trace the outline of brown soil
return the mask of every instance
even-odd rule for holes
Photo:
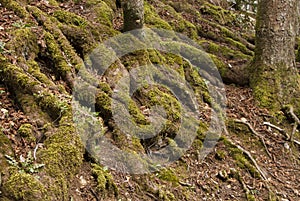
[[[169,166],[180,180],[173,183],[157,177],[158,173],[147,175],[129,175],[111,171],[115,183],[119,190],[118,199],[111,195],[101,196],[106,193],[97,191],[95,178],[92,173],[89,157],[87,157],[80,171],[76,176],[70,189],[74,200],[92,201],[107,200],[164,200],[159,192],[160,188],[167,192],[172,192],[177,200],[247,200],[246,193],[254,195],[257,200],[269,200],[271,190],[284,200],[296,201],[300,199],[300,157],[299,146],[290,142],[277,130],[264,125],[264,122],[271,122],[276,125],[283,128],[290,133],[292,129],[292,120],[288,119],[283,120],[269,114],[268,110],[257,107],[250,88],[231,85],[226,85],[228,128],[229,132],[228,136],[223,135],[250,152],[267,177],[267,182],[252,173],[249,169],[239,165],[234,155],[233,147],[229,146],[222,139],[210,154],[202,161],[198,161],[197,149],[191,147],[185,155]],[[18,133],[20,125],[26,123],[32,124],[38,131],[38,127],[20,109],[6,86],[0,83],[0,125],[3,129],[3,133],[10,139],[13,145],[14,152],[17,157],[25,156],[28,151],[34,149],[36,145],[23,139]],[[0,6],[0,42],[6,42],[10,40],[9,31],[14,28],[21,19],[12,12]],[[63,4],[59,7],[89,18],[89,12],[82,10],[80,4],[68,3]],[[244,125],[233,121],[242,118],[252,125],[256,132],[261,135],[265,143],[266,147],[262,145],[261,139],[256,136]],[[120,16],[120,11],[118,11],[114,22],[114,28],[120,30],[122,23]],[[184,14],[185,18],[192,22],[196,20]],[[47,12],[51,13],[51,7],[46,7]],[[295,136],[299,141],[299,132],[297,131]],[[181,193],[188,192],[188,196]],[[9,51],[4,48],[3,51]],[[200,5],[195,4],[198,8]]]

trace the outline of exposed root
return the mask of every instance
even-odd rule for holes
[[[247,121],[235,119],[234,121],[238,123],[242,123],[246,125],[247,125],[247,126],[254,135],[260,139],[266,151],[268,156],[271,158],[272,158],[272,157],[268,150],[264,140],[264,137],[255,131],[255,130],[250,123],[247,122]]]
[[[279,127],[268,122],[264,122],[263,124],[271,127],[277,130],[282,134],[284,135],[287,141],[290,141],[300,146],[300,142],[294,139],[293,138],[294,135],[296,131],[296,129],[298,125],[299,124],[295,122],[293,128],[291,135],[290,135],[283,129]]]
[[[265,174],[261,169],[260,167],[252,156],[251,153],[246,150],[239,145],[233,142],[232,140],[228,139],[227,140],[228,142],[235,147],[242,151],[252,162],[260,175],[263,179],[263,180],[267,181],[267,178]],[[227,136],[229,136],[229,134],[227,128],[224,128],[224,130]]]
[[[299,125],[300,125],[300,121],[298,117],[295,115],[294,110],[292,106],[290,106],[289,109],[288,113],[289,111],[289,113],[292,117],[296,124],[297,123]]]

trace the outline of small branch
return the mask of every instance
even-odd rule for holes
[[[179,184],[183,186],[190,187],[194,186],[192,184],[180,181],[179,180]]]
[[[252,156],[251,153],[246,150],[237,144],[236,144],[232,141],[229,139],[227,139],[230,144],[231,144],[243,152],[252,162],[259,173],[263,179],[263,180],[267,181],[267,178],[263,171],[262,171],[260,167]],[[224,128],[224,132],[225,131],[227,136],[229,136],[227,129],[228,128]]]
[[[291,141],[293,141],[293,138],[297,128],[298,124],[296,123],[294,123],[293,129],[289,139]]]
[[[101,201],[100,200],[98,196],[95,191],[91,188],[89,189],[90,191],[97,201]]]
[[[298,125],[299,124],[295,123],[293,129],[291,136],[290,136],[286,133],[284,129],[283,129],[268,122],[264,122],[264,125],[267,125],[277,130],[285,136],[287,141],[291,141],[300,146],[300,142],[296,140],[293,139],[293,136],[296,131],[296,129]]]
[[[297,123],[299,125],[300,125],[300,121],[298,117],[295,115],[294,110],[292,106],[289,107],[289,112],[294,120],[296,124]]]
[[[281,128],[275,125],[270,123],[271,122],[263,122],[263,126],[264,125],[268,126],[277,130],[288,138],[289,138],[289,136],[284,129]]]
[[[235,119],[234,121],[238,123],[242,123],[248,126],[248,127],[252,133],[260,139],[266,151],[268,156],[271,158],[272,158],[272,157],[268,150],[264,140],[263,136],[256,132],[254,128],[253,128],[251,124],[246,121]]]
[[[42,143],[37,143],[34,149],[33,155],[35,162],[37,160],[36,155],[37,149],[38,151],[39,146],[42,146]]]
[[[258,165],[257,163],[250,153],[251,152],[249,152],[241,147],[241,146],[233,144],[234,145],[244,153],[247,155],[254,165],[258,171],[261,175],[264,180],[267,180],[267,178],[263,171],[261,169]]]
[[[291,141],[294,142],[296,144],[300,146],[300,141],[294,140]]]
[[[287,141],[290,141],[300,146],[300,142],[296,140],[293,139],[295,133],[298,125],[300,125],[300,121],[299,119],[294,112],[294,110],[292,106],[290,106],[289,109],[288,113],[290,114],[295,122],[293,128],[291,135],[289,136],[284,129],[283,129],[268,122],[264,122],[263,124],[271,127],[277,130],[285,136]]]

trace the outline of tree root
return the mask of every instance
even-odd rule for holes
[[[294,139],[293,138],[294,135],[296,131],[296,129],[298,125],[297,121],[296,123],[295,121],[293,128],[291,135],[290,135],[283,129],[279,127],[268,122],[264,122],[263,124],[273,128],[277,130],[282,134],[284,135],[286,139],[284,140],[290,141],[300,146],[300,141],[298,141]]]
[[[241,151],[250,159],[257,170],[261,177],[265,181],[267,181],[267,177],[260,167],[257,163],[255,159],[252,157],[251,153],[246,150],[239,145],[233,142],[232,140],[228,139],[227,140],[231,145],[235,147]],[[226,127],[224,129],[226,135],[229,136],[229,133]]]
[[[271,158],[272,158],[272,157],[268,150],[264,140],[264,137],[255,131],[255,130],[250,123],[247,122],[247,121],[235,119],[234,121],[238,123],[240,123],[245,124],[254,135],[259,138],[263,145],[266,151],[268,156]]]

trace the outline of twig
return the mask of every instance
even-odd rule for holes
[[[298,117],[295,115],[294,110],[292,106],[289,107],[289,112],[294,120],[296,124],[297,123],[299,125],[300,125],[300,121]]]
[[[252,156],[251,153],[246,150],[237,144],[236,144],[232,141],[229,139],[227,139],[230,144],[231,144],[243,152],[252,162],[259,173],[263,179],[263,180],[267,181],[267,177],[266,176],[259,166],[255,160]],[[228,128],[224,128],[224,132],[225,131],[227,136],[229,136],[227,129]]]
[[[263,122],[263,126],[264,125],[268,126],[277,130],[284,135],[285,135],[285,137],[289,138],[289,136],[284,129],[281,128],[275,125],[270,123],[271,122]]]
[[[264,180],[267,180],[267,178],[263,171],[261,169],[258,165],[257,163],[250,153],[249,151],[248,153],[248,151],[244,149],[240,146],[236,144],[232,144],[234,145],[244,153],[247,155],[254,165],[258,171],[261,175]]]
[[[291,141],[294,142],[296,144],[300,146],[300,141],[294,140]]]
[[[37,144],[34,149],[33,155],[35,162],[37,160],[36,155],[37,149],[38,151],[39,146],[42,146],[42,143],[37,143]]]
[[[266,151],[268,156],[271,158],[272,158],[272,157],[268,150],[264,140],[263,136],[256,132],[252,126],[251,125],[251,124],[246,121],[235,119],[234,121],[238,123],[242,123],[248,126],[248,127],[252,133],[260,139]]]
[[[293,138],[297,128],[298,124],[296,123],[294,123],[293,129],[289,139],[291,141],[293,141]]]
[[[145,194],[150,197],[154,200],[157,200],[157,197],[156,197],[152,194],[148,192],[145,193]]]
[[[250,193],[250,191],[247,186],[243,180],[243,179],[239,173],[237,172],[236,171],[237,177],[237,179],[241,184],[242,185],[244,192],[245,190],[246,196]]]
[[[299,145],[300,147],[300,142],[296,140],[293,139],[293,137],[296,131],[297,126],[300,125],[300,121],[298,117],[295,115],[294,110],[292,106],[290,106],[289,112],[293,118],[295,122],[293,129],[293,130],[289,139],[291,141]]]
[[[183,186],[192,187],[193,185],[192,184],[180,181],[179,180],[179,184]]]
[[[290,136],[286,133],[284,129],[283,129],[268,122],[264,122],[264,125],[267,125],[277,130],[285,136],[287,141],[291,141],[300,146],[300,142],[291,138],[294,138],[292,137],[296,131],[296,129],[298,125],[299,124],[295,123],[293,129],[291,136]]]
[[[93,195],[97,201],[101,201],[100,200],[98,196],[92,188],[89,189],[90,191]]]

